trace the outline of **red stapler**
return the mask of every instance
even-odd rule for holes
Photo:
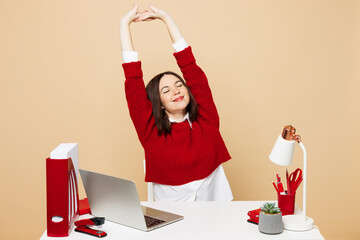
[[[93,218],[80,220],[75,222],[75,226],[77,226],[75,229],[76,232],[84,233],[87,234],[101,238],[107,236],[107,234],[106,232],[90,228],[90,226],[94,226],[101,227],[105,222],[105,218],[103,217],[95,217]]]
[[[247,221],[250,223],[258,224],[259,222],[259,216],[261,209],[259,208],[260,209],[256,209],[248,212],[249,219]]]

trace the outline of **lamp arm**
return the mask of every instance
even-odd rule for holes
[[[307,178],[307,153],[305,148],[302,142],[299,142],[299,144],[301,148],[303,151],[303,165],[304,163],[303,170],[303,216],[306,217],[306,200]]]

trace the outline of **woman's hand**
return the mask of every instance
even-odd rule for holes
[[[180,31],[172,17],[166,12],[151,5],[148,7],[151,9],[140,12],[138,10],[138,6],[135,5],[133,9],[129,12],[121,19],[120,32],[120,38],[122,46],[123,51],[134,51],[131,35],[129,28],[129,25],[133,22],[147,21],[151,21],[156,19],[160,19],[166,24],[168,31],[173,43],[175,43],[181,39],[182,35]]]
[[[160,20],[164,21],[168,18],[170,17],[168,13],[163,10],[153,7],[155,6],[149,5],[150,10],[146,10],[141,13],[139,17],[135,20],[135,22],[144,21],[151,21],[156,19],[160,19]]]
[[[136,22],[139,17],[140,17],[142,13],[138,11],[138,6],[136,5],[133,6],[135,7],[131,10],[125,15],[123,17],[120,22],[123,24],[129,25],[133,22]]]

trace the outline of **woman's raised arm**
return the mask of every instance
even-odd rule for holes
[[[134,48],[131,35],[130,29],[130,25],[133,21],[134,22],[140,17],[141,13],[139,12],[138,11],[138,6],[135,5],[133,9],[126,14],[120,21],[120,39],[121,43],[122,51],[135,51]]]

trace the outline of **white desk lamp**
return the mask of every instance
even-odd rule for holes
[[[303,171],[303,215],[289,215],[283,216],[284,229],[296,231],[306,231],[312,229],[314,223],[313,219],[306,216],[306,189],[307,155],[306,150],[303,144],[299,135],[295,135],[296,130],[293,126],[289,125],[290,126],[285,126],[282,135],[279,135],[275,144],[269,156],[270,160],[275,163],[282,166],[288,166],[292,164],[295,141],[299,143],[300,146],[303,151],[303,160],[304,164]]]

